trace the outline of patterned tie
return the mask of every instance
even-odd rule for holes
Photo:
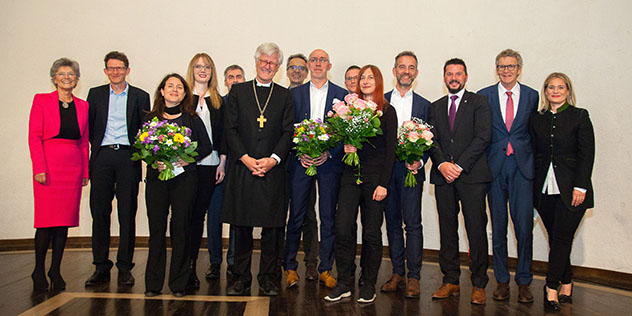
[[[510,91],[505,92],[508,96],[506,104],[505,124],[508,131],[510,131],[514,118],[514,105],[512,97],[512,92]],[[510,142],[508,142],[507,150],[505,155],[509,156],[513,154],[513,150],[512,146]]]
[[[449,119],[450,129],[453,130],[454,128],[455,119],[456,113],[456,105],[455,101],[458,97],[457,95],[453,95],[449,98],[451,98],[451,104],[449,110]]]

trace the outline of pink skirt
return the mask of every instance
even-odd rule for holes
[[[79,208],[81,197],[83,170],[82,154],[79,145],[79,140],[55,139],[50,139],[43,142],[48,173],[46,175],[46,183],[43,185],[33,180],[34,192],[34,228],[69,226],[73,227],[79,225]]]

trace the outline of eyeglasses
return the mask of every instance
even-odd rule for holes
[[[319,60],[320,62],[321,63],[326,63],[330,61],[326,58],[324,57],[319,58],[315,57],[309,59],[309,62],[314,63],[318,62]]]
[[[290,69],[294,71],[298,70],[300,71],[304,71],[308,68],[304,67],[306,66],[291,65],[287,67],[288,71]]]
[[[506,69],[510,71],[513,71],[519,67],[519,65],[515,64],[509,64],[507,65],[497,65],[496,67],[497,69],[502,71]]]
[[[72,72],[67,73],[63,72],[59,72],[61,73],[57,73],[56,76],[60,78],[67,77],[65,76],[72,78],[76,76],[76,74]]]
[[[127,67],[106,67],[107,70],[111,72],[116,72],[123,71],[127,69]]]
[[[211,70],[211,66],[209,65],[196,65],[195,64],[194,69],[199,71],[203,69],[206,70]]]
[[[353,76],[351,77],[347,77],[346,76],[345,81],[356,81],[358,80],[358,76]]]
[[[257,60],[261,66],[268,66],[273,67],[275,68],[279,66],[279,63],[278,63],[274,61],[267,61],[259,59],[257,59]]]

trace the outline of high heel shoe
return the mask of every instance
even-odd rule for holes
[[[547,286],[545,285],[543,289],[544,297],[543,296],[544,307],[550,309],[554,311],[560,311],[561,307],[559,302],[557,301],[548,300],[547,290]]]
[[[561,294],[557,296],[560,303],[572,303],[572,295],[574,288],[574,283],[572,282],[570,283],[571,287],[571,293],[568,295]]]
[[[33,281],[33,287],[34,291],[44,291],[48,290],[49,284],[46,278],[44,271],[38,272],[34,271],[31,275],[31,277]]]
[[[47,273],[51,280],[51,291],[62,291],[66,289],[66,283],[63,279],[60,273],[53,273],[50,271]]]

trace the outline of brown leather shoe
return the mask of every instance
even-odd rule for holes
[[[493,293],[493,298],[494,300],[503,301],[508,299],[510,295],[509,288],[509,284],[507,283],[498,283],[496,290]]]
[[[459,296],[460,292],[460,288],[459,285],[452,284],[448,283],[445,283],[436,291],[432,294],[432,298],[435,299],[440,299],[447,298],[451,296]]]
[[[321,283],[323,283],[326,287],[330,288],[334,288],[337,282],[335,278],[333,276],[331,272],[332,271],[325,271],[321,273],[319,277]]]
[[[311,281],[318,280],[319,276],[317,269],[318,268],[314,265],[307,265],[306,268],[305,277],[306,279]]]
[[[472,291],[471,303],[474,304],[481,305],[486,303],[486,293],[484,288],[480,288],[473,286]]]
[[[386,292],[394,292],[398,290],[404,289],[406,286],[403,276],[397,274],[393,274],[389,280],[384,284],[382,285],[381,290],[381,291]]]
[[[419,298],[420,294],[420,287],[419,280],[412,278],[408,278],[406,286],[405,297],[410,298]]]
[[[521,303],[530,303],[534,301],[534,298],[530,290],[529,285],[525,284],[521,284],[523,285],[519,285],[519,292],[518,301]]]
[[[286,270],[285,272],[286,282],[286,286],[289,288],[296,285],[298,282],[299,278],[297,273],[296,270]]]

